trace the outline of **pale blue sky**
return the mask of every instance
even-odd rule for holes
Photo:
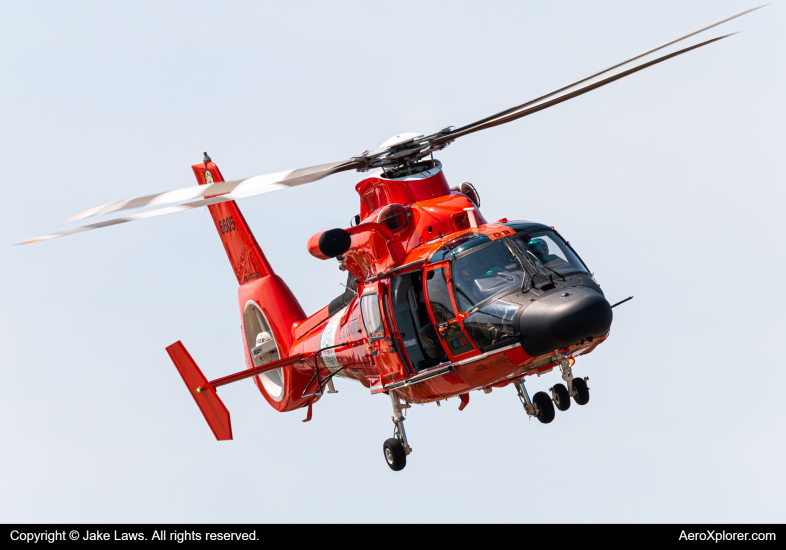
[[[576,247],[613,302],[635,293],[636,299],[616,310],[610,340],[576,364],[576,374],[590,377],[591,403],[559,414],[550,426],[528,420],[512,388],[472,394],[468,409],[458,412],[458,400],[410,409],[406,428],[415,451],[400,474],[386,468],[380,447],[392,431],[389,400],[345,380],[314,408],[314,421],[302,424],[303,412],[276,414],[248,381],[220,390],[233,418],[235,442],[215,443],[163,348],[180,338],[211,379],[243,368],[235,280],[207,212],[199,210],[19,248],[11,243],[60,229],[67,216],[102,203],[194,184],[190,168],[206,149],[229,179],[344,159],[375,147],[399,131],[427,132],[476,120],[756,4],[754,0],[651,1],[455,2],[4,2],[0,52],[0,150],[5,168],[0,223],[0,352],[4,398],[0,402],[0,521],[120,522],[475,521],[551,522],[636,521],[750,522],[786,520],[782,390],[786,380],[779,348],[784,336],[783,241],[786,15],[781,1],[695,39],[740,30],[744,32],[523,120],[464,138],[439,154],[451,185],[470,180],[479,189],[486,218],[525,218],[553,225]],[[246,200],[240,205],[270,260],[310,314],[342,291],[336,263],[309,257],[304,243],[318,230],[344,226],[358,210],[357,173],[345,173],[308,186]],[[527,384],[532,394],[559,380],[555,373]]]

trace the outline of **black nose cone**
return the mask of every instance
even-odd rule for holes
[[[527,307],[521,314],[519,323],[523,349],[529,355],[535,357],[578,343],[583,340],[603,336],[608,332],[612,322],[613,314],[609,303],[603,296],[594,290],[583,287],[578,287],[544,296]]]

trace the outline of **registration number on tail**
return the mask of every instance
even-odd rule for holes
[[[230,217],[223,219],[218,222],[219,229],[221,234],[225,234],[236,230],[232,215]]]

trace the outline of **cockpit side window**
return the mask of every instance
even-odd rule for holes
[[[560,276],[567,274],[579,272],[587,273],[587,271],[580,259],[573,252],[557,235],[550,231],[541,231],[533,233],[517,236],[514,240],[516,246],[539,271],[546,274],[551,273]]]
[[[378,295],[375,293],[362,295],[361,304],[361,311],[364,324],[367,333],[370,338],[384,338],[385,332],[380,311]]]
[[[493,245],[481,248],[454,261],[452,267],[454,292],[459,309],[463,312],[468,311],[485,300],[506,292],[522,288],[524,280],[527,275],[512,252],[502,241]]]
[[[429,300],[434,318],[437,324],[444,323],[456,318],[456,314],[452,304],[448,288],[445,270],[443,267],[430,272],[427,281],[427,287]]]

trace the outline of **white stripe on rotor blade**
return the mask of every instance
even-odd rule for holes
[[[221,195],[241,189],[252,189],[272,183],[281,183],[286,186],[293,186],[318,180],[330,174],[333,169],[348,161],[341,161],[299,169],[284,171],[225,182],[221,182],[208,185],[197,185],[157,194],[149,195],[106,204],[83,211],[64,221],[72,221],[98,215],[106,214],[130,208],[168,204],[190,200],[211,195]],[[293,183],[288,182],[291,177]]]
[[[203,207],[297,186],[323,178],[333,173],[333,168],[342,163],[337,163],[320,172],[306,174],[283,182],[279,181],[268,182],[269,176],[258,176],[241,181],[241,183],[250,182],[241,189],[238,185],[236,191],[213,198],[196,200],[185,204],[153,210],[146,212],[79,227],[23,241],[16,244],[28,244],[120,224]],[[291,174],[299,171],[289,171],[282,174]],[[209,186],[213,191],[216,187]],[[251,180],[255,180],[252,184]]]
[[[287,178],[294,170],[290,170],[261,176],[206,185],[200,185],[183,188],[158,194],[145,196],[106,204],[86,210],[69,218],[64,221],[72,221],[98,215],[106,214],[125,209],[148,206],[154,206],[191,200],[208,195],[227,193],[251,181],[258,185],[268,182],[273,183]]]

